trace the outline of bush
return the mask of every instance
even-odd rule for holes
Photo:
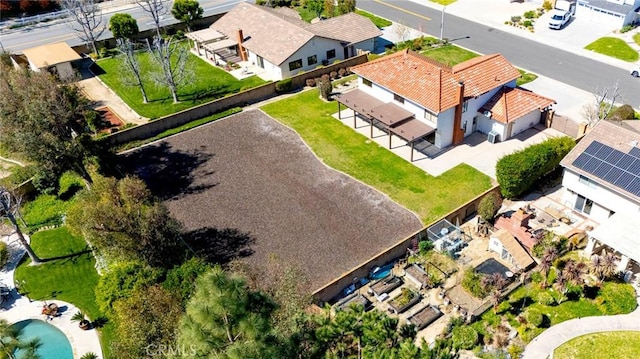
[[[527,19],[534,19],[536,16],[536,12],[533,10],[529,10],[531,11],[526,11],[524,14],[524,18]]]
[[[469,326],[458,326],[453,329],[452,336],[454,348],[467,350],[474,347],[478,340],[478,333],[473,327]]]
[[[329,77],[333,80],[337,78],[338,74],[336,71],[331,71],[329,76],[331,76]]]
[[[0,242],[0,268],[4,268],[8,260],[9,256],[9,255],[6,242]]]
[[[136,291],[153,285],[158,283],[162,275],[162,270],[148,266],[140,262],[120,262],[110,267],[108,272],[101,276],[95,289],[96,301],[103,313],[112,314],[113,307],[113,303],[120,299],[127,298]]]
[[[316,85],[316,80],[312,78],[306,80],[306,85],[310,87],[315,87]]]
[[[494,218],[501,206],[502,200],[499,195],[494,192],[491,192],[483,197],[480,202],[478,206],[478,214],[481,218],[487,222],[492,223]]]
[[[610,315],[628,313],[632,311],[636,308],[637,304],[635,297],[635,292],[633,288],[630,284],[624,283],[606,282],[599,291],[596,299],[596,303],[600,311],[605,315]]]
[[[431,250],[433,247],[433,243],[429,240],[419,241],[419,252],[422,254],[424,254]]]
[[[629,104],[625,104],[615,109],[611,115],[613,120],[619,120],[617,121],[628,120],[634,120],[635,116],[635,112],[634,108],[630,105]]]
[[[86,353],[79,359],[98,359],[98,357],[95,353],[91,352],[87,353]]]
[[[177,40],[182,40],[186,38],[185,34],[183,30],[177,30],[174,36],[174,39]]]
[[[511,22],[515,24],[516,24],[520,23],[521,19],[521,16],[512,16],[511,18]]]
[[[195,289],[195,279],[201,274],[211,269],[211,266],[199,258],[192,258],[177,266],[171,269],[167,272],[166,279],[162,284],[165,289],[180,298],[181,302],[184,306]]]
[[[338,75],[341,77],[343,77],[347,74],[347,70],[344,68],[340,68],[338,71]]]
[[[290,91],[292,88],[292,80],[289,78],[282,80],[276,82],[275,88],[277,92],[282,93]]]
[[[462,285],[464,289],[465,289],[473,295],[478,298],[484,298],[488,293],[488,288],[486,288],[481,284],[482,276],[481,274],[477,273],[474,269],[469,267],[465,271],[463,276]]]
[[[622,27],[620,31],[621,33],[625,33],[630,31],[634,29],[634,26],[630,25],[626,25]]]
[[[30,179],[35,175],[37,171],[36,167],[32,165],[30,165],[23,167],[19,166],[15,166],[11,168],[11,175],[3,179],[3,183],[7,184],[9,188],[14,188],[21,184]]]
[[[541,143],[530,146],[524,149],[503,157],[496,163],[496,175],[503,197],[510,199],[515,198],[531,188],[535,184],[543,177],[556,169],[562,159],[575,145],[575,141],[569,137],[563,136],[564,137],[551,138]]]
[[[542,324],[544,320],[543,314],[538,310],[533,308],[529,308],[525,313],[525,318],[527,319],[528,323],[535,327],[540,327]]]
[[[61,177],[59,181],[59,188],[58,195],[60,199],[65,200],[70,199],[78,191],[84,187],[84,183],[81,177],[76,174],[72,172],[65,172]]]
[[[65,202],[52,195],[39,195],[36,199],[25,204],[22,211],[23,218],[27,225],[28,231],[33,232],[45,226],[58,226],[62,224],[62,216],[66,213],[68,206],[68,202]]]
[[[327,101],[330,97],[331,93],[333,89],[333,85],[332,84],[329,75],[324,74],[321,78],[320,82],[318,86],[320,93],[321,97]]]
[[[530,20],[526,20],[523,22],[523,26],[529,28],[527,27],[531,27],[533,24],[534,23]]]
[[[551,1],[549,0],[545,0],[542,5],[542,8],[547,11],[551,11],[549,10],[553,9],[553,5]]]
[[[543,291],[542,291],[536,294],[536,296],[535,301],[540,304],[547,306],[552,305],[555,301],[555,300],[551,294],[547,292]]]

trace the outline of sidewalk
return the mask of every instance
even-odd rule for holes
[[[523,354],[522,358],[527,359],[544,359],[550,356],[556,348],[569,340],[583,335],[602,332],[629,330],[634,331],[640,331],[640,295],[637,299],[639,306],[632,313],[621,315],[588,317],[571,320],[552,326],[537,337],[527,346]],[[635,288],[637,293],[639,288]]]

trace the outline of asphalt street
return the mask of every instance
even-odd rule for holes
[[[70,23],[65,20],[58,20],[47,23],[42,23],[35,26],[17,30],[3,30],[0,34],[0,42],[7,51],[18,52],[25,49],[51,43],[63,41],[67,42],[71,46],[81,45],[84,41],[81,41],[73,30]],[[130,14],[138,20],[138,26],[141,31],[153,28],[154,24],[152,18],[138,6],[134,2],[127,5],[129,6],[112,8],[103,10],[103,24],[108,24],[111,16],[118,12],[125,12]],[[204,17],[227,12],[232,8],[244,0],[200,0],[199,3],[204,8]],[[179,22],[171,15],[169,7],[169,11],[161,21],[161,25],[169,25]],[[112,34],[107,29],[99,39],[107,39],[112,37]],[[116,0],[114,4],[122,4],[124,1]]]

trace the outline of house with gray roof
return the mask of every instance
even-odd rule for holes
[[[624,272],[627,279],[640,281],[640,277],[631,278],[640,271],[640,225],[637,219],[640,214],[640,132],[634,121],[600,121],[570,152],[560,163],[564,167],[563,182],[563,200],[565,205],[598,223],[593,230],[587,232],[589,239],[584,253],[589,256],[604,247],[618,257],[617,270]]]
[[[577,0],[576,17],[587,19],[594,22],[606,24],[610,24],[621,29],[623,26],[630,25],[640,19],[639,10],[640,12],[640,0]]]
[[[188,38],[194,40],[197,52],[216,62],[248,62],[265,70],[271,79],[278,80],[331,63],[337,60],[343,60],[355,56],[361,51],[372,51],[375,47],[375,41],[382,33],[368,18],[351,13],[313,23],[304,22],[294,10],[283,8],[270,8],[247,3],[240,3],[214,23],[209,28],[187,34]]]

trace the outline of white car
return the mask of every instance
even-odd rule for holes
[[[630,73],[632,76],[637,78],[640,77],[640,65],[636,65],[635,67],[631,69]]]

